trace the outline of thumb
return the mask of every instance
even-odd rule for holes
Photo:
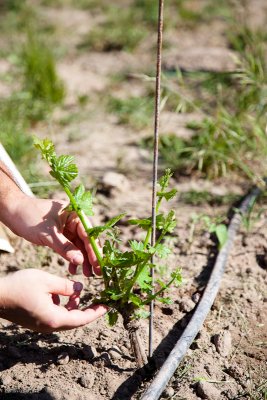
[[[66,278],[59,277],[51,274],[50,273],[48,277],[47,275],[47,280],[48,292],[52,294],[57,294],[67,296],[71,296],[80,292],[82,292],[81,291],[83,287],[82,283],[72,281]]]
[[[84,260],[84,258],[82,252],[71,242],[61,233],[56,232],[51,243],[49,244],[49,248],[50,247],[68,261],[73,264],[78,265],[83,264]]]

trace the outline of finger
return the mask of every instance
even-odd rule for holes
[[[92,267],[89,261],[88,255],[85,248],[83,241],[80,238],[76,237],[73,241],[77,248],[79,248],[83,254],[84,259],[83,266],[83,272],[86,277],[88,277],[92,276]]]
[[[48,273],[47,278],[47,282],[48,292],[52,294],[62,295],[66,296],[70,296],[74,294],[78,294],[76,293],[81,291],[83,287],[82,283],[78,282],[75,282],[68,279],[59,277]]]
[[[82,240],[88,256],[89,261],[93,268],[95,274],[100,275],[101,275],[101,270],[99,264],[99,263],[90,243],[86,232],[82,224],[80,222],[77,226],[77,232],[79,236]],[[98,247],[100,254],[102,254],[102,249],[99,240],[95,240]]]
[[[52,324],[52,328],[55,330],[59,330],[70,329],[88,324],[89,323],[104,315],[108,310],[107,306],[101,305],[94,305],[83,311],[79,310],[72,310],[68,311],[66,308],[55,306],[51,309],[50,317],[50,321],[54,321]]]
[[[52,241],[49,245],[50,247],[68,261],[74,264],[79,265],[83,264],[84,260],[84,257],[82,253],[77,247],[74,243],[70,242],[62,233],[55,232],[55,234],[52,239]]]
[[[78,265],[72,264],[74,263],[70,263],[69,266],[69,273],[73,275],[75,275],[77,272]]]
[[[52,294],[51,297],[52,295],[52,300],[55,305],[60,305],[60,299],[58,295],[56,294]]]
[[[65,307],[68,311],[76,309],[78,309],[80,301],[80,298],[79,293],[77,294],[75,294],[71,296],[70,297],[68,302],[65,306]]]

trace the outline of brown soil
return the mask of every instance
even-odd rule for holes
[[[192,244],[188,244],[191,217],[194,212],[212,215],[225,214],[229,210],[205,205],[195,208],[173,200],[171,206],[177,210],[178,225],[173,238],[173,251],[164,274],[168,274],[175,266],[182,266],[184,281],[182,287],[170,289],[173,305],[155,305],[154,357],[149,367],[137,370],[129,342],[129,338],[120,321],[115,327],[109,328],[103,318],[85,327],[70,331],[51,334],[36,334],[0,319],[0,399],[76,400],[139,399],[155,373],[164,361],[181,334],[203,292],[216,257],[216,246],[211,235],[197,232]],[[151,192],[151,164],[147,158],[147,153],[135,144],[150,131],[146,130],[138,134],[133,129],[118,125],[116,117],[106,113],[103,107],[94,108],[94,99],[112,89],[123,94],[142,93],[143,81],[118,84],[114,89],[111,76],[116,72],[141,73],[155,61],[141,49],[140,54],[118,53],[78,53],[75,47],[80,38],[95,21],[85,10],[52,9],[42,11],[60,25],[59,33],[70,48],[58,68],[67,85],[68,95],[65,108],[56,112],[50,125],[40,125],[38,130],[42,136],[50,134],[55,141],[58,152],[67,152],[75,155],[81,174],[89,186],[101,180],[107,171],[124,173],[127,184],[98,194],[97,199],[95,223],[126,210],[129,215],[141,217],[150,214]],[[266,381],[267,331],[266,323],[267,303],[266,283],[267,279],[267,231],[266,226],[267,208],[263,205],[263,212],[250,233],[240,232],[237,236],[217,298],[202,329],[176,372],[163,396],[170,399],[264,399],[263,391],[257,388]],[[190,67],[217,70],[231,68],[232,58],[225,46],[222,22],[218,21],[215,29],[205,26],[196,27],[194,31],[183,30],[177,41],[173,35],[173,46],[163,54],[167,65],[180,65],[186,68],[190,59]],[[21,239],[12,237],[15,254],[0,254],[0,271],[1,275],[23,268],[38,268],[66,277],[67,263],[49,250],[35,247]],[[234,193],[242,194],[246,184],[220,181],[213,183],[195,178],[190,179],[172,180],[172,185],[182,192],[192,188],[207,189],[220,194]],[[87,304],[102,285],[98,280],[86,279],[79,273],[77,279],[83,281],[85,286],[83,304]],[[185,127],[186,117],[168,116],[161,115],[181,136],[189,134]],[[144,346],[148,347],[148,321],[140,320],[140,330]],[[131,228],[120,226],[124,239],[137,237],[137,233]],[[81,112],[77,104],[78,95],[89,95],[89,102]],[[78,116],[64,125],[59,122],[76,112]],[[55,192],[52,197],[64,196],[61,192]],[[254,8],[253,21],[258,19]],[[264,1],[256,1],[263,7]]]

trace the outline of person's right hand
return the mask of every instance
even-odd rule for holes
[[[28,269],[18,271],[0,279],[0,317],[8,320],[24,327],[38,332],[49,333],[54,331],[67,330],[88,324],[106,313],[109,308],[103,305],[94,305],[82,310],[78,309],[80,293],[82,289],[82,284],[78,282],[74,282],[68,279],[59,277],[37,269]],[[61,306],[59,295],[67,296],[69,299],[65,307]]]

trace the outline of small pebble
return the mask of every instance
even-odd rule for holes
[[[115,347],[110,348],[108,351],[109,354],[113,360],[117,360],[121,359],[122,355],[121,351],[116,347],[118,346],[113,346]]]
[[[201,294],[199,292],[195,292],[192,296],[192,301],[196,304],[198,303],[201,297]]]
[[[0,382],[3,386],[8,387],[9,387],[10,383],[11,383],[12,379],[10,375],[5,375],[0,378]]]
[[[95,376],[93,374],[89,373],[83,376],[81,376],[80,381],[79,381],[81,385],[82,386],[89,389],[93,387],[95,379]]]
[[[194,309],[195,305],[194,301],[190,299],[186,299],[188,300],[184,300],[179,303],[180,309],[180,311],[185,312],[189,312]]]
[[[197,394],[201,399],[214,400],[221,400],[221,394],[219,390],[212,384],[210,382],[202,381],[197,383]]]
[[[57,359],[57,363],[60,365],[64,365],[68,364],[69,360],[70,360],[69,357],[69,356],[67,352],[64,352],[60,354],[59,355]]]
[[[174,396],[175,392],[173,388],[171,387],[169,387],[165,389],[162,396],[164,398],[166,398],[170,399]]]
[[[216,350],[221,356],[226,357],[231,353],[232,349],[232,339],[231,334],[228,330],[224,330],[224,331],[218,334],[213,336],[213,342],[216,348]]]

